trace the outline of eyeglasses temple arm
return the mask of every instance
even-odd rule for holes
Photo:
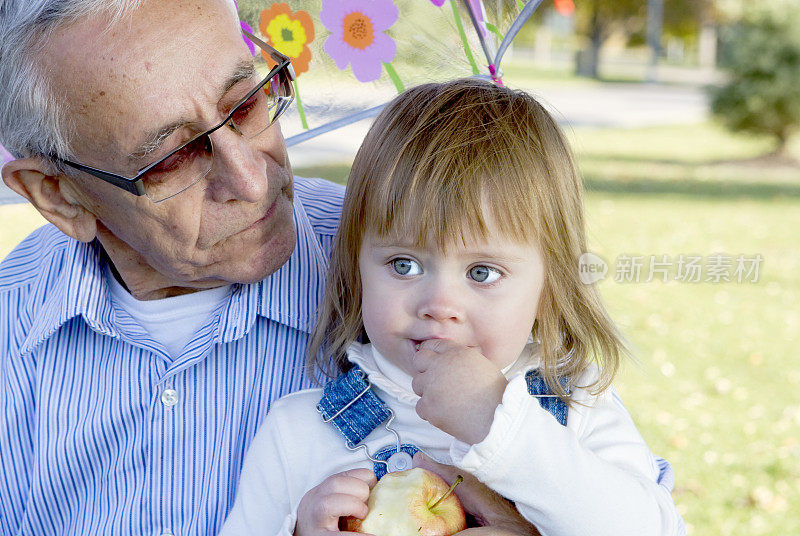
[[[140,179],[133,180],[87,166],[75,163],[65,160],[60,160],[65,164],[69,166],[92,175],[138,196],[146,195],[142,180]]]
[[[291,63],[291,59],[251,33],[243,29],[242,32],[245,36],[256,44],[261,48],[269,53],[273,56],[277,63],[288,62],[287,71],[291,80],[294,81],[296,78],[293,67]]]

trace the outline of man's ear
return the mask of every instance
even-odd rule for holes
[[[24,158],[8,162],[2,169],[2,178],[6,185],[14,191],[25,198],[49,221],[67,235],[79,241],[88,242],[95,238],[97,231],[95,216],[75,200],[75,196],[65,195],[65,191],[71,188],[70,179],[63,175],[54,173],[50,166],[38,158]]]

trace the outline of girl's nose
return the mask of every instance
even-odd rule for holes
[[[431,285],[420,298],[418,310],[418,317],[422,319],[440,321],[438,322],[450,321],[461,322],[464,317],[464,311],[459,299],[456,291],[452,287],[446,288],[442,285]]]

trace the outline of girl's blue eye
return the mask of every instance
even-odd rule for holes
[[[419,275],[421,272],[421,268],[417,262],[407,258],[398,258],[391,261],[392,267],[397,274],[402,275]]]
[[[500,278],[501,274],[497,269],[482,265],[478,265],[470,268],[468,274],[470,278],[477,282],[484,283],[491,283]]]

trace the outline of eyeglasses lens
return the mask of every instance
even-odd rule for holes
[[[142,179],[146,194],[153,202],[159,202],[179,194],[203,179],[213,167],[213,147],[208,133],[203,133],[189,142],[143,175]],[[284,71],[280,70],[269,81],[259,80],[255,86],[261,85],[260,89],[238,104],[231,112],[229,122],[244,138],[253,139],[263,133],[285,110],[293,100],[291,81]]]

